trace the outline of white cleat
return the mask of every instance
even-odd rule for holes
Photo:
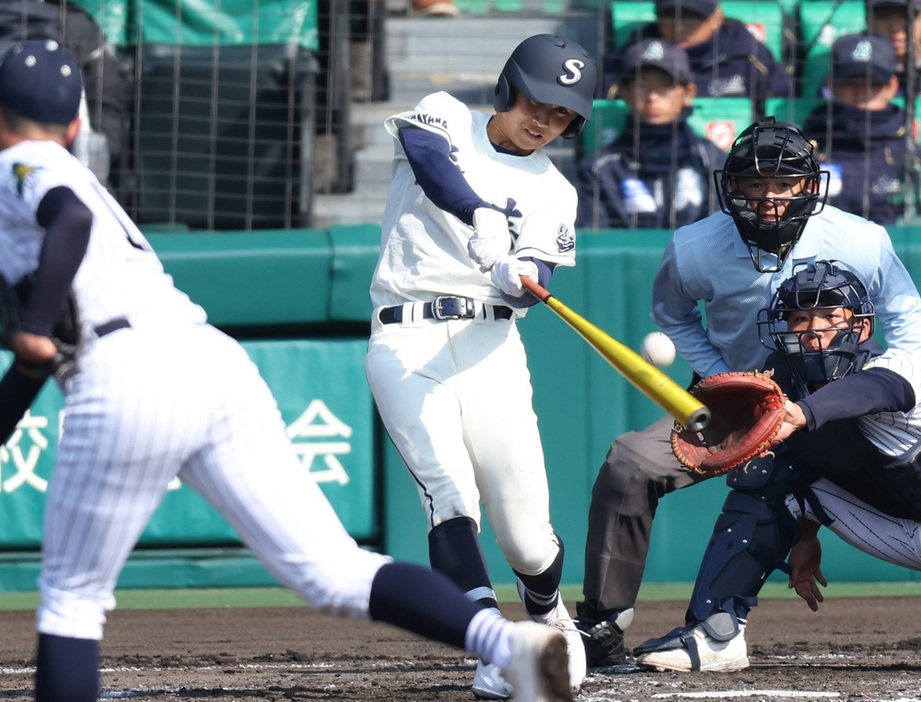
[[[509,682],[503,677],[498,666],[479,660],[472,686],[473,695],[479,699],[500,700],[509,699],[512,695],[512,688]]]
[[[678,639],[679,644],[661,648],[644,653],[637,658],[637,662],[640,666],[661,671],[730,672],[742,670],[750,666],[744,634],[745,625],[740,625],[738,633],[726,640],[719,640],[710,636],[702,627],[698,625],[683,632]]]
[[[530,621],[516,622],[511,631],[511,656],[503,674],[513,688],[513,698],[521,702],[573,702],[573,696],[569,681],[569,670],[566,641],[559,631]]]
[[[527,614],[532,621],[549,626],[559,631],[565,638],[569,662],[569,673],[571,689],[575,693],[579,691],[587,673],[587,664],[584,644],[582,639],[583,635],[576,626],[564,604],[561,596],[558,592],[557,603],[553,610],[545,614]],[[525,587],[519,579],[518,584],[519,595],[524,603]]]

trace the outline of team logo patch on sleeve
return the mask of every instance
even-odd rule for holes
[[[562,253],[573,250],[575,246],[575,235],[565,224],[561,224],[558,231],[558,235],[556,240],[559,252]]]
[[[16,187],[18,195],[22,196],[25,183],[28,178],[38,169],[36,167],[17,162],[12,165],[12,172],[16,180]]]

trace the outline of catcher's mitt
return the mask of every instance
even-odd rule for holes
[[[785,394],[771,378],[772,372],[723,372],[706,378],[691,388],[690,392],[709,408],[712,415],[708,424],[701,432],[694,432],[676,422],[671,434],[671,444],[674,454],[682,464],[698,474],[709,476],[719,476],[742,464],[766,454],[772,445],[785,417]]]

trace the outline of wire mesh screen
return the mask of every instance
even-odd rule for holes
[[[725,151],[752,120],[771,115],[808,129],[827,172],[828,202],[883,222],[912,220],[917,207],[916,184],[918,14],[914,1],[887,4],[868,13],[865,0],[345,0],[0,0],[0,50],[23,37],[53,37],[68,46],[85,69],[84,128],[73,147],[144,228],[211,230],[311,227],[380,221],[389,185],[393,143],[382,127],[386,116],[410,108],[428,93],[446,89],[474,109],[491,110],[494,84],[507,56],[522,39],[536,33],[561,33],[579,42],[597,58],[600,76],[593,118],[577,139],[552,142],[547,153],[581,191],[580,229],[672,227],[715,207],[710,178],[687,179],[694,157],[679,144],[690,132]],[[687,55],[694,76],[677,118],[642,104],[660,99],[646,73],[629,75],[623,62],[627,47],[645,38],[677,45]],[[625,165],[627,175],[605,176],[614,161]],[[701,173],[719,166],[710,161],[695,166]],[[707,204],[682,212],[695,197]],[[891,63],[893,84],[884,76]]]

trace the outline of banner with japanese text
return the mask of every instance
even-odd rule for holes
[[[379,537],[379,521],[372,432],[373,403],[362,368],[368,341],[360,339],[246,341],[242,343],[276,396],[294,448],[303,465],[317,480],[350,533],[361,542]],[[63,397],[54,383],[49,381],[6,444],[0,447],[0,550],[39,548],[45,492],[53,471],[54,457],[63,418]],[[198,547],[239,543],[234,532],[218,512],[190,489],[175,479],[140,540],[140,547]],[[11,358],[5,353],[0,356],[0,371],[5,372]]]

